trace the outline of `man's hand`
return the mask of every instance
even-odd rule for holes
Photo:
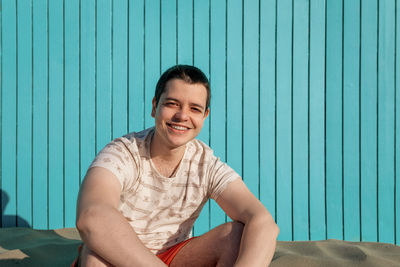
[[[164,266],[166,265],[148,249],[143,245],[126,219],[118,210],[121,191],[121,186],[117,178],[109,171],[103,168],[97,167],[90,168],[81,187],[78,199],[77,212],[77,219],[76,226],[86,246],[98,255],[108,263],[117,266]]]
[[[274,254],[276,245],[276,239],[279,233],[279,229],[272,217],[267,210],[262,204],[248,189],[242,180],[238,179],[230,183],[227,187],[216,200],[219,205],[232,220],[241,222],[245,225],[242,236],[238,257],[235,266],[268,266],[270,263]]]

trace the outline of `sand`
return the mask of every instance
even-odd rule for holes
[[[298,241],[290,242],[278,241],[277,248],[274,258],[270,266],[274,267],[283,266],[309,267],[358,266],[368,267],[393,266],[400,266],[400,247],[392,244],[367,242],[349,242],[337,240],[325,240],[323,241]],[[33,230],[29,228],[2,228],[0,231],[0,266],[70,266],[77,254],[77,249],[81,241],[75,228],[69,228],[54,230]]]

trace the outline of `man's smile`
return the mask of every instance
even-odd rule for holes
[[[173,130],[185,131],[190,129],[190,128],[179,124],[167,123],[165,124],[170,128],[175,129]]]

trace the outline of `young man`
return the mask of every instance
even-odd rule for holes
[[[279,230],[268,211],[247,188],[237,173],[213,155],[213,151],[205,144],[195,139],[209,113],[210,91],[208,79],[200,70],[192,66],[178,65],[167,70],[160,78],[157,84],[155,96],[152,102],[152,115],[155,119],[155,127],[136,133],[132,133],[111,142],[99,153],[89,168],[79,194],[77,213],[77,227],[84,242],[77,265],[86,266],[254,266],[267,266],[272,259]],[[209,198],[213,198],[233,221],[222,225],[199,237],[189,238],[192,227],[202,208]]]

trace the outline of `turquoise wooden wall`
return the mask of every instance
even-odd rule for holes
[[[41,230],[74,226],[76,199],[79,185],[96,153],[109,141],[130,131],[138,131],[154,124],[150,113],[155,84],[159,76],[166,68],[177,63],[194,64],[206,72],[211,81],[213,95],[211,113],[200,136],[206,142],[241,175],[252,192],[257,195],[273,215],[281,229],[280,240],[315,240],[329,238],[400,243],[400,128],[399,69],[399,6],[395,0],[342,1],[334,0],[113,0],[1,0],[1,181],[2,227],[28,225]],[[197,235],[225,221],[226,217],[213,201],[205,207],[194,229]]]

